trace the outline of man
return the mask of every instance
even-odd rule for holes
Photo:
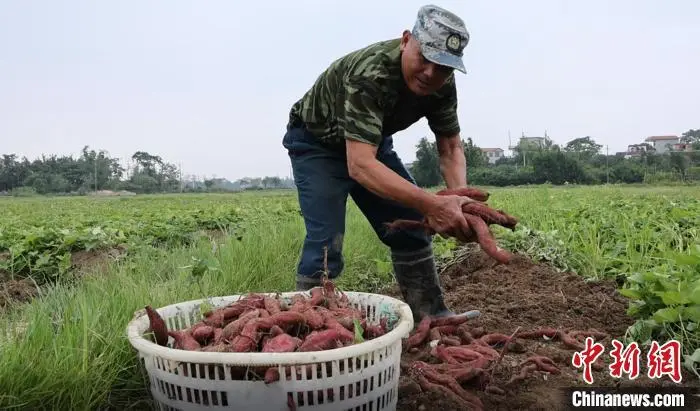
[[[462,20],[447,10],[430,5],[420,9],[412,31],[403,31],[402,38],[379,42],[348,54],[332,63],[303,97],[293,105],[283,143],[290,157],[301,210],[305,220],[306,234],[297,271],[297,290],[307,290],[320,284],[326,254],[329,279],[338,278],[344,266],[342,253],[347,195],[351,196],[368,220],[383,243],[390,247],[395,276],[405,301],[411,307],[416,321],[426,314],[437,317],[455,314],[445,306],[433,255],[431,237],[423,231],[387,231],[385,224],[397,219],[427,220],[433,230],[440,235],[464,238],[464,228],[468,226],[461,210],[462,205],[475,200],[457,196],[438,196],[418,188],[393,149],[392,136],[425,116],[436,137],[441,171],[448,188],[466,187],[466,162],[460,136],[454,69],[466,73],[461,57],[470,37]]]

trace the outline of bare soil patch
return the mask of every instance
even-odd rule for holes
[[[607,348],[601,357],[606,367],[593,371],[594,386],[676,386],[667,376],[661,380],[651,380],[646,377],[646,350],[640,357],[640,376],[632,382],[625,377],[617,380],[609,375],[607,366],[611,363],[611,338],[621,339],[633,320],[626,315],[628,301],[616,291],[618,285],[613,281],[587,282],[574,273],[560,273],[551,267],[520,256],[509,266],[499,265],[478,249],[474,249],[466,259],[445,269],[441,276],[448,306],[457,312],[479,310],[482,317],[468,322],[469,329],[482,328],[485,333],[500,333],[510,336],[520,327],[519,332],[531,331],[546,327],[567,331],[599,331],[609,334],[607,338],[599,341]],[[487,410],[565,409],[566,401],[559,388],[588,385],[582,379],[582,370],[572,366],[572,356],[576,350],[566,346],[558,339],[518,339],[515,344],[521,349],[507,351],[495,371],[491,383],[506,390],[504,395],[486,393],[482,382],[477,379],[462,384],[463,388],[477,395]],[[464,406],[440,394],[424,390],[402,369],[398,409],[405,411],[438,409],[442,411],[463,410]],[[557,375],[538,371],[524,380],[508,386],[508,380],[519,373],[525,360],[535,354],[549,357],[560,371]],[[419,351],[403,353],[404,363],[420,360],[430,363],[442,363],[430,353],[429,347]],[[682,386],[698,386],[698,378],[684,370]],[[396,285],[381,293],[402,298]]]
[[[103,272],[107,269],[109,264],[122,257],[126,252],[126,247],[121,247],[120,246],[107,249],[85,251],[85,250],[72,253],[71,258],[71,267],[77,274],[86,274],[90,272]]]
[[[8,279],[6,280],[0,280],[0,308],[6,306],[11,303],[23,302],[27,302],[36,297],[39,293],[35,283],[29,279]]]

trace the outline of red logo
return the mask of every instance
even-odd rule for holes
[[[610,353],[610,355],[613,359],[613,363],[608,368],[612,377],[621,378],[623,373],[628,374],[629,378],[633,380],[639,376],[640,370],[640,360],[641,350],[636,342],[633,342],[625,348],[623,343],[613,338],[612,342],[613,348]]]
[[[679,341],[671,340],[659,346],[658,342],[653,341],[647,355],[648,378],[660,378],[667,374],[675,383],[680,383],[682,379],[681,370],[681,345]]]
[[[586,337],[585,344],[585,348],[579,352],[575,352],[572,358],[572,365],[577,368],[583,367],[583,378],[586,383],[591,384],[593,383],[592,369],[591,365],[596,361],[605,350],[604,345],[594,341],[592,337]]]

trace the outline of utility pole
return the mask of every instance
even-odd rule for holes
[[[606,143],[606,169],[607,179],[606,184],[609,184],[609,157],[608,146]]]
[[[183,191],[183,187],[182,172],[182,166],[181,162],[178,163],[179,175],[180,189],[180,193],[184,192]]]
[[[95,189],[95,193],[97,193],[97,153],[95,154],[94,165],[94,175]]]

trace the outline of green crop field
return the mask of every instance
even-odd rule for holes
[[[119,198],[80,197],[0,199],[0,327],[7,332],[0,334],[0,408],[35,409],[124,409],[148,400],[147,383],[139,371],[136,355],[125,335],[125,327],[136,311],[148,304],[157,307],[191,299],[256,291],[293,290],[295,268],[305,229],[293,191],[263,191],[235,194],[149,195]],[[629,336],[643,343],[655,338],[675,337],[683,343],[685,365],[690,369],[700,363],[700,225],[700,188],[694,187],[540,187],[491,189],[489,204],[520,218],[515,232],[496,227],[492,228],[500,246],[591,279],[616,278],[623,294],[631,299],[629,314],[639,320],[629,331]],[[388,252],[350,200],[344,249],[346,270],[338,283],[345,290],[371,290],[393,281]],[[454,242],[435,238],[440,261],[447,261],[456,250]],[[77,257],[87,253],[104,264],[86,264]],[[17,300],[15,290],[21,286],[34,298]]]

